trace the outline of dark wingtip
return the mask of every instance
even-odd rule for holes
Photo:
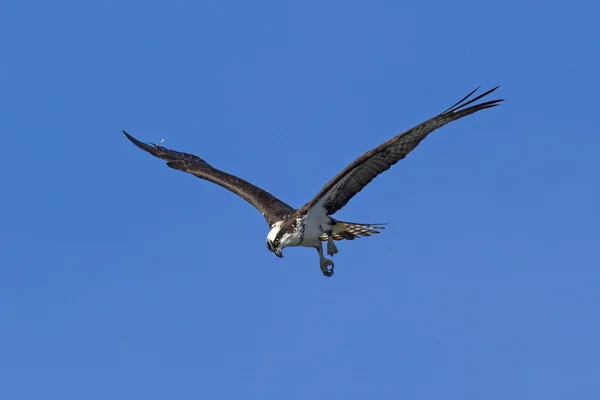
[[[142,142],[139,141],[129,134],[124,130],[122,130],[122,133],[133,143],[137,145],[141,144]]]
[[[138,140],[122,129],[123,134],[134,144],[139,148],[149,153],[154,156],[162,159],[168,161],[167,165],[172,168],[186,171],[187,163],[193,162],[196,163],[201,163],[208,165],[206,161],[192,154],[183,153],[168,149],[153,143],[145,143]]]
[[[122,130],[122,133],[131,141],[135,143],[136,139],[134,138],[130,135],[124,130]]]
[[[443,114],[448,113],[456,113],[460,111],[461,113],[467,110],[472,111],[464,115],[480,110],[493,107],[499,105],[500,102],[504,101],[504,99],[500,99],[488,101],[483,103],[477,104],[466,109],[466,107],[475,102],[490,94],[496,90],[501,86],[497,85],[491,89],[471,99],[470,98],[479,88],[474,90],[458,102],[444,112]]]
[[[123,134],[134,144],[138,147],[143,150],[152,153],[150,154],[154,154],[153,150],[155,146],[154,145],[145,143],[138,140],[129,134],[124,130],[122,130]]]
[[[122,130],[122,133],[133,143],[137,145],[138,143],[142,143],[129,134],[124,130]]]

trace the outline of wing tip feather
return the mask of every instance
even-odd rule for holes
[[[156,155],[154,149],[158,146],[152,143],[144,143],[132,136],[124,130],[122,130],[122,133],[135,145],[139,148],[154,155]]]
[[[480,86],[478,87],[442,113],[442,114],[462,112],[467,110],[471,110],[476,111],[488,108],[491,108],[498,105],[506,99],[502,99],[504,98],[489,101],[482,103],[474,105],[468,108],[464,108],[469,105],[496,91],[501,85],[496,85],[496,86],[477,96],[473,98],[469,98],[478,91],[482,87]]]

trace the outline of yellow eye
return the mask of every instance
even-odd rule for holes
[[[275,239],[273,242],[273,243],[275,247],[279,246],[279,239]]]

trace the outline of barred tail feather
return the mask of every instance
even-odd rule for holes
[[[336,220],[334,220],[333,231],[332,235],[334,240],[353,240],[365,236],[369,236],[381,233],[380,230],[386,229],[385,223],[369,224],[347,222]],[[327,237],[325,234],[318,238],[322,241],[327,241]]]

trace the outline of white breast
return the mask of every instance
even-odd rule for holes
[[[303,221],[304,227],[304,237],[301,246],[313,246],[320,242],[318,238],[326,231],[330,230],[330,223],[331,219],[326,215],[326,210],[318,204],[307,214]]]

